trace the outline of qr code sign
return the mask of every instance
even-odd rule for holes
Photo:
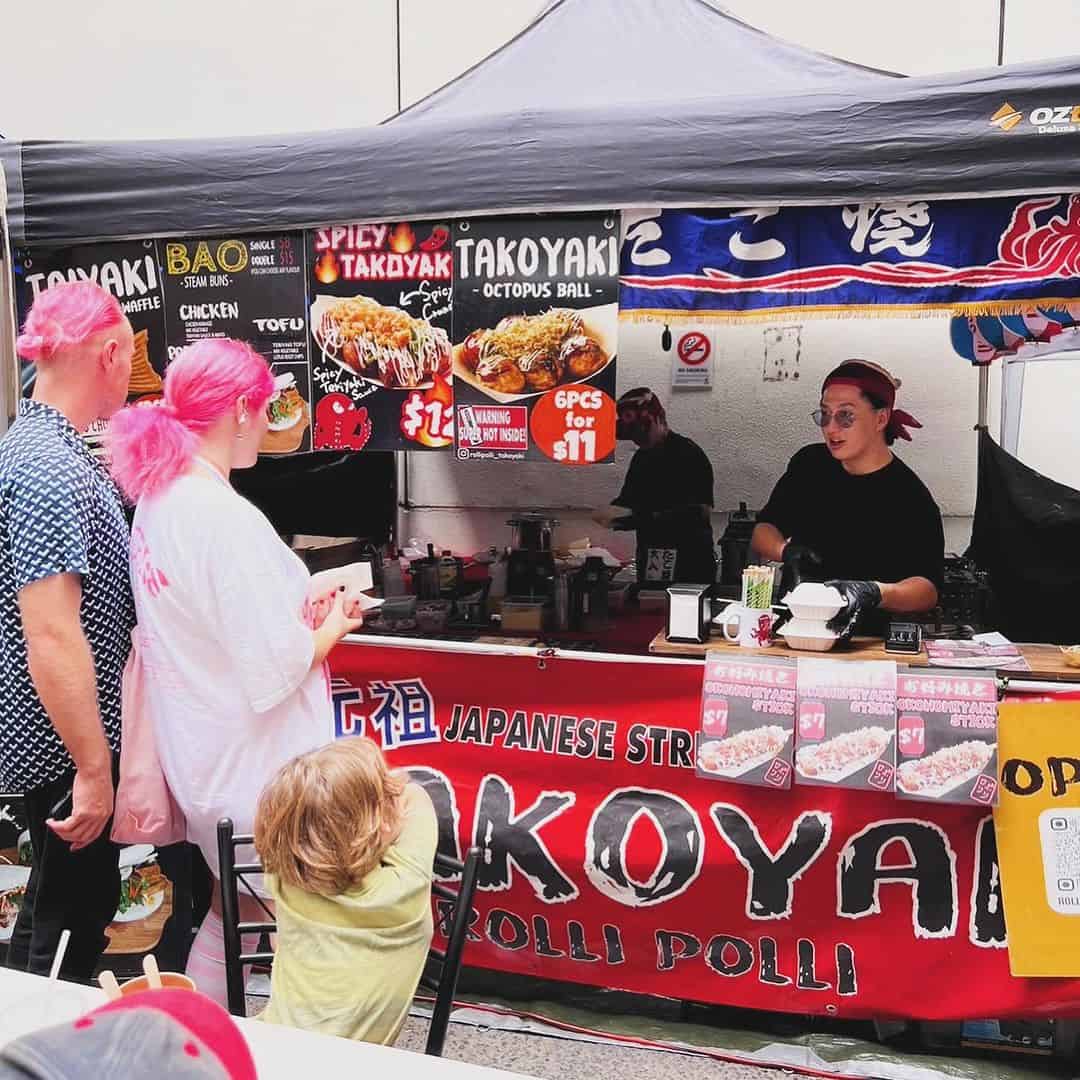
[[[1080,809],[1052,809],[1040,813],[1039,826],[1047,901],[1052,910],[1065,915],[1080,915]]]

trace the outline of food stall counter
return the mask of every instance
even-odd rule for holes
[[[854,638],[850,645],[826,652],[798,650],[778,641],[768,650],[767,654],[781,657],[796,657],[825,658],[843,661],[890,660],[913,666],[930,666],[925,649],[916,654],[886,652],[882,638]],[[1023,644],[1016,646],[1030,668],[1030,672],[1000,667],[996,673],[1003,679],[1043,680],[1053,682],[1080,682],[1080,669],[1068,665],[1060,648],[1054,645],[1040,644]],[[727,643],[721,636],[713,636],[707,643],[670,642],[663,628],[650,643],[649,650],[651,655],[704,660],[707,651],[718,650],[737,654],[762,656],[762,650]]]

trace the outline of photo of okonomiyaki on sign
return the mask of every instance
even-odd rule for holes
[[[615,437],[615,389],[618,318],[618,215],[610,213],[465,220],[454,224],[454,365],[457,457],[463,461],[506,460],[545,460],[572,467],[614,461]]]
[[[307,257],[310,274],[309,292],[314,404],[314,450],[439,450],[453,444],[453,396],[450,331],[451,325],[453,262],[448,224],[398,222],[338,224],[309,231]]]
[[[868,661],[852,662],[799,658],[795,769],[795,783],[892,792],[894,788],[897,674],[895,661]]]
[[[896,778],[897,795],[918,800],[992,806],[998,803],[997,760],[997,684],[992,674],[978,674],[969,670],[904,670],[899,674],[897,736],[899,761]]]
[[[791,786],[797,679],[797,668],[793,660],[737,657],[713,650],[707,652],[703,684],[701,729],[697,736],[696,771],[699,777],[784,789]]]

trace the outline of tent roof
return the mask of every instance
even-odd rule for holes
[[[1080,189],[1080,159],[1068,134],[1042,133],[1026,119],[1032,109],[1080,101],[1080,58],[918,78],[892,77],[775,40],[700,0],[556,0],[523,33],[473,69],[381,126],[353,130],[211,140],[0,143],[0,162],[6,170],[12,240],[39,245],[122,237],[203,234],[306,227],[339,221],[581,209],[831,203],[903,197],[961,197]],[[1006,101],[1026,118],[1008,132],[990,123],[991,117]]]
[[[873,79],[888,75],[772,38],[704,0],[553,0],[523,31],[475,66],[393,118],[388,123],[437,118],[445,120],[537,108],[590,108],[634,104],[660,106],[697,98],[721,97],[731,99],[803,94],[862,77]]]

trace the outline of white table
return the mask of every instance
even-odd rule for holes
[[[260,1080],[292,1080],[316,1071],[342,1078],[384,1075],[399,1080],[463,1080],[467,1077],[485,1080],[527,1080],[523,1075],[371,1044],[319,1035],[248,1019],[235,1018],[251,1049]],[[105,993],[97,988],[62,982],[50,986],[45,978],[0,967],[0,1045],[39,1027],[62,1023],[106,1002]]]

